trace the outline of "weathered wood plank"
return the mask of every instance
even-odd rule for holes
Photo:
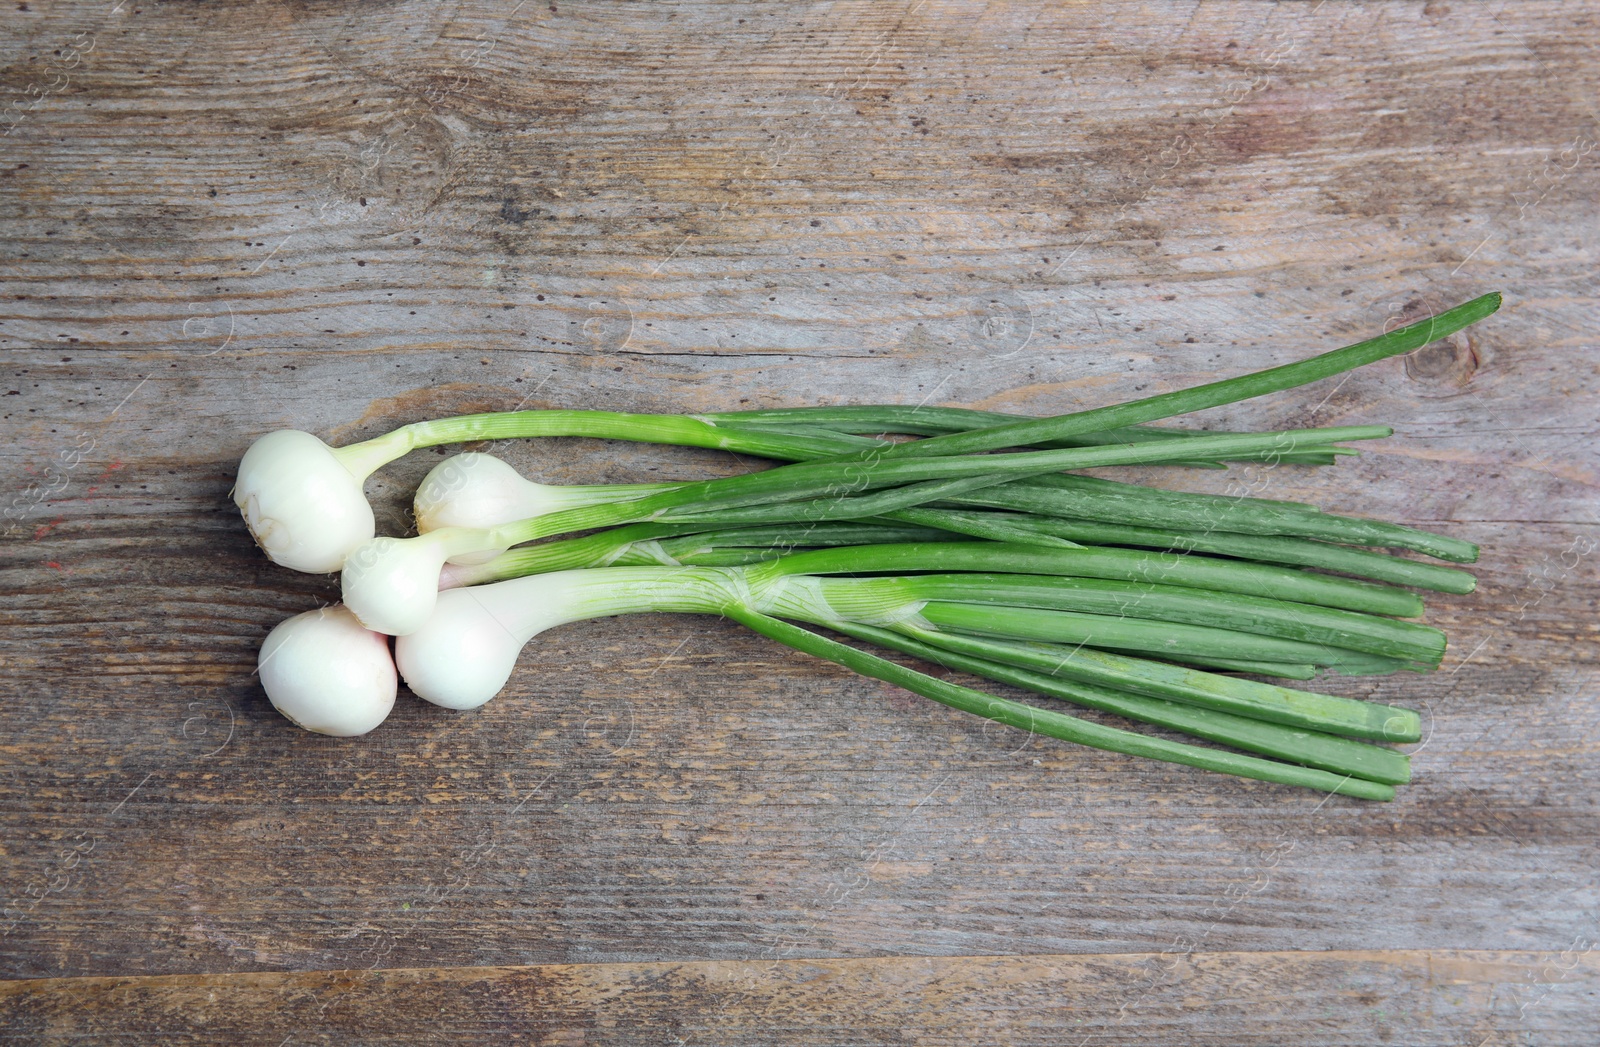
[[[862,959],[675,962],[73,979],[0,983],[0,1013],[34,1043],[136,1043],[156,1034],[166,1043],[442,1043],[631,1044],[881,1044],[963,1045],[978,1042],[1023,1045],[1176,1043],[1246,1047],[1290,1042],[1316,1047],[1385,1043],[1415,1047],[1501,1043],[1514,1031],[1551,1047],[1588,1045],[1600,969],[1585,940],[1552,953],[1447,951],[1250,952],[1178,951],[1157,954],[900,957]]]
[[[410,1029],[443,1000],[563,1016],[595,1041],[624,1042],[654,1022],[693,1042],[767,1042],[779,1007],[863,1020],[876,1037],[955,1043],[969,1027],[1014,1042],[1133,1039],[1114,1020],[1154,950],[1198,951],[1150,1010],[1156,1042],[1373,1042],[1583,1042],[1590,962],[1527,1009],[1523,968],[1594,932],[1600,833],[1595,606],[1600,368],[1593,331],[1599,19],[1568,4],[1138,5],[452,3],[34,3],[0,31],[0,379],[4,736],[0,738],[0,973],[9,978],[217,973],[187,981],[3,986],[22,1035],[110,1034],[167,1021],[211,991],[248,995],[239,1042],[265,1037],[276,1006],[314,1041],[317,1009]],[[1495,287],[1508,297],[1502,314],[1450,342],[1309,390],[1203,414],[1207,426],[1394,423],[1397,437],[1336,468],[1145,473],[1174,486],[1291,498],[1444,530],[1484,544],[1478,594],[1429,600],[1454,644],[1441,674],[1327,685],[1427,710],[1433,729],[1396,804],[1369,806],[1023,739],[780,650],[723,622],[652,617],[564,628],[530,651],[506,696],[472,716],[405,701],[382,731],[354,744],[300,735],[274,715],[249,674],[270,625],[336,592],[260,559],[225,497],[238,454],[261,431],[291,425],[343,442],[427,415],[519,405],[675,410],[815,402],[957,403],[1046,414],[1211,379],[1329,348]],[[571,440],[502,447],[520,468],[557,483],[718,474],[748,466],[708,454]],[[387,530],[406,528],[405,496],[437,456],[414,454],[369,486]],[[1482,962],[1458,996],[1410,948],[1529,951]],[[348,976],[243,972],[595,963],[533,972]],[[1285,1024],[1260,1039],[1228,1000],[1258,1001]],[[608,1033],[587,1016],[594,1001],[637,1007]],[[741,997],[714,986],[771,972],[772,991]]]
[[[1089,8],[999,4],[975,25],[968,6],[846,4],[790,13],[757,5],[660,12],[634,5],[582,5],[564,12],[468,2],[362,10],[285,4],[235,5],[196,18],[172,8],[29,10],[7,53],[6,81],[21,102],[44,90],[6,141],[28,164],[3,176],[17,266],[0,342],[164,351],[479,347],[569,355],[625,345],[634,353],[878,356],[947,372],[973,355],[974,328],[1016,309],[1033,315],[1032,351],[1004,362],[1011,379],[1059,345],[1226,345],[1247,303],[1274,338],[1345,291],[1378,316],[1418,291],[1458,298],[1489,285],[1505,288],[1560,339],[1578,333],[1556,297],[1586,294],[1594,182],[1594,14],[1552,3],[1426,15],[1413,5],[1370,5],[1325,11],[1223,3],[1129,10],[1109,33]],[[91,32],[95,50],[48,77],[78,32]],[[862,366],[836,371],[856,394]]]

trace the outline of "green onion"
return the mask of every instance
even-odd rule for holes
[[[830,461],[802,463],[744,475],[685,484],[671,490],[630,501],[576,508],[489,528],[446,527],[411,539],[376,538],[350,552],[341,579],[344,601],[368,628],[400,636],[421,626],[431,612],[436,584],[444,562],[486,559],[509,548],[547,536],[627,523],[665,520],[675,510],[739,507],[813,498],[848,498],[865,491],[935,480],[971,479],[975,482],[1001,483],[1008,477],[1037,475],[1064,469],[1159,462],[1191,454],[1324,445],[1335,441],[1377,438],[1390,434],[1386,427],[1369,426],[1288,431],[1241,436],[1203,437],[1136,445],[1065,449],[1007,454],[897,460],[872,463]]]
[[[258,541],[277,561],[311,571],[343,566],[346,607],[291,620],[271,637],[260,668],[274,704],[313,730],[349,734],[371,729],[387,712],[383,633],[395,634],[398,668],[420,697],[456,709],[482,705],[505,684],[527,639],[562,622],[652,611],[721,614],[784,643],[966,711],[1046,735],[1229,773],[1381,800],[1410,777],[1407,757],[1372,742],[1417,740],[1420,718],[1405,709],[1223,675],[1210,669],[1304,679],[1322,670],[1361,675],[1437,668],[1445,650],[1444,633],[1417,622],[1423,601],[1397,584],[1466,593],[1471,574],[1370,550],[1387,547],[1470,564],[1476,545],[1418,529],[1322,512],[1300,503],[1157,490],[1063,471],[1142,464],[1218,465],[1229,460],[1326,464],[1351,451],[1337,443],[1389,435],[1386,427],[1351,427],[1252,434],[1153,429],[1147,423],[1296,386],[1424,346],[1494,312],[1501,299],[1491,293],[1424,321],[1308,360],[1122,404],[1039,420],[956,408],[836,407],[679,416],[587,411],[516,411],[416,423],[338,451],[301,432],[270,433],[247,452],[234,495]],[[414,448],[506,437],[580,435],[719,448],[798,463],[711,481],[567,487],[533,485],[487,455],[462,455],[436,467],[417,496],[419,538],[375,538],[361,483],[371,471]],[[1105,727],[936,678],[821,634],[818,627],[996,681],[1243,750],[1230,753]],[[341,706],[336,695],[355,674],[367,679],[364,704]],[[345,645],[360,648],[347,666],[336,664]]]
[[[1178,635],[1180,651],[1196,646],[1201,653],[1289,662],[1304,652],[1310,660],[1325,661],[1338,654],[1334,649],[1217,627],[1201,627],[994,605],[981,607],[925,600],[915,589],[933,576],[846,579],[788,573],[781,560],[748,568],[661,567],[613,567],[548,573],[440,593],[434,614],[419,629],[402,637],[396,651],[432,649],[458,629],[444,624],[464,614],[500,622],[499,654],[488,662],[493,687],[487,690],[447,651],[428,664],[444,668],[442,677],[407,678],[420,695],[456,707],[483,704],[504,682],[523,643],[543,629],[584,618],[653,611],[719,613],[731,605],[821,625],[846,622],[895,628],[925,642],[940,643],[934,633],[989,635],[1008,640],[1033,640],[1040,620],[1071,618],[1094,623],[1092,634],[1069,639],[1095,646],[1168,649]],[[1133,660],[1086,655],[1083,659],[1057,659],[1082,664],[1102,674],[1094,683],[1109,683],[1115,673],[1144,682],[1124,689],[1286,724],[1360,737],[1400,738],[1415,730],[1416,719],[1405,711],[1353,700],[1167,669],[1154,671]],[[997,661],[1007,661],[1007,644],[962,651]]]
[[[883,445],[879,441],[823,431],[801,434],[720,427],[691,417],[618,414],[613,412],[549,410],[476,415],[413,423],[368,441],[334,449],[309,434],[293,430],[278,431],[259,438],[243,456],[232,496],[256,541],[275,563],[314,574],[341,569],[349,552],[374,535],[374,520],[361,486],[370,473],[414,449],[477,440],[540,436],[592,436],[716,448],[773,457],[820,458]]]
[[[764,582],[736,569],[694,568],[606,568],[544,574],[441,594],[436,613],[421,630],[397,639],[396,657],[402,676],[418,695],[449,708],[473,708],[492,698],[509,678],[522,646],[539,633],[566,622],[619,614],[658,611],[721,614],[801,650],[808,651],[960,708],[1014,726],[1105,748],[1253,777],[1379,799],[1392,797],[1391,783],[1181,744],[1096,725],[941,681],[780,621],[791,616],[827,625],[873,623],[843,618],[825,600],[817,602],[816,578],[781,574]],[[1384,714],[1382,707],[1367,712],[1364,703],[1325,697],[1334,723],[1358,718],[1342,709],[1347,704],[1369,717]],[[1400,764],[1374,756],[1364,770],[1378,778],[1397,778]],[[1320,750],[1324,755],[1341,746],[1331,742]],[[894,612],[888,605],[877,608],[876,616]],[[1305,710],[1278,710],[1285,716]]]

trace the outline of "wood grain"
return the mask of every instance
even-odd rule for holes
[[[1564,955],[1459,951],[1229,952],[679,962],[69,979],[0,983],[0,1009],[40,1043],[137,1042],[154,1033],[164,1042],[261,1044],[378,1042],[401,1044],[460,1042],[539,1044],[872,1044],[965,1045],[976,1041],[1016,1045],[1186,1043],[1246,1047],[1290,1042],[1316,1047],[1373,1044],[1439,1045],[1504,1043],[1512,1026],[1548,1045],[1587,1045],[1600,968],[1593,956],[1574,949]]]
[[[1600,17],[1564,4],[548,3],[489,0],[172,4],[32,1],[8,6],[0,39],[0,466],[1,546],[0,977],[11,1039],[209,1037],[225,1018],[237,1042],[268,1042],[280,1012],[298,1042],[426,1042],[437,1007],[460,1008],[459,1034],[529,1042],[767,1042],[1582,1043],[1599,1023],[1590,958],[1528,1008],[1525,970],[1600,934],[1597,627],[1600,358],[1594,333]],[[784,651],[719,620],[649,616],[568,627],[540,640],[502,698],[467,716],[403,700],[389,724],[356,743],[297,733],[271,711],[250,673],[271,625],[337,594],[331,580],[277,570],[254,551],[226,495],[239,454],[261,432],[289,425],[342,443],[429,415],[527,405],[675,411],[797,403],[950,403],[1050,414],[1212,379],[1337,346],[1494,288],[1507,296],[1500,315],[1451,340],[1319,386],[1197,416],[1209,427],[1392,423],[1397,436],[1334,469],[1118,472],[1188,489],[1283,497],[1447,531],[1485,546],[1477,594],[1428,600],[1453,647],[1435,676],[1325,681],[1330,690],[1418,707],[1431,724],[1410,787],[1381,807],[1140,762],[1005,732]],[[719,475],[755,465],[699,452],[548,439],[496,448],[530,475],[560,483]],[[431,451],[397,462],[368,485],[383,527],[398,534]],[[1125,1023],[1125,991],[1163,950],[1186,966]]]

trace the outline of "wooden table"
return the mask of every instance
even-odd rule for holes
[[[686,1044],[1595,1044],[1600,1036],[1596,653],[1596,300],[1600,18],[1581,4],[614,3],[8,0],[0,33],[4,562],[3,1020],[7,1042]],[[1153,470],[1145,478],[1198,491],[1249,491],[1437,529],[1484,544],[1479,593],[1429,601],[1454,643],[1439,674],[1327,682],[1329,689],[1418,707],[1428,720],[1413,783],[1385,806],[1147,763],[1010,732],[783,650],[720,620],[652,616],[566,627],[529,648],[507,694],[475,714],[448,714],[405,695],[386,726],[354,742],[303,734],[273,713],[251,674],[270,626],[336,595],[334,580],[276,569],[254,550],[227,496],[238,455],[261,432],[295,426],[339,443],[439,413],[549,405],[655,411],[887,401],[1058,413],[1301,358],[1495,288],[1507,306],[1467,335],[1315,387],[1197,416],[1209,428],[1390,422],[1396,437],[1333,469]],[[551,439],[504,448],[519,468],[556,483],[720,475],[753,465],[704,452]],[[432,451],[407,457],[368,485],[384,528],[397,534]]]

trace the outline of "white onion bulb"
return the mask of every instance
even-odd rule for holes
[[[362,489],[363,478],[353,475],[332,449],[311,434],[293,430],[280,430],[259,438],[242,458],[233,495],[256,542],[275,563],[308,573],[326,573],[341,570],[348,553],[375,534],[374,516]]]
[[[506,463],[488,454],[470,452],[453,456],[435,466],[422,481],[415,496],[414,507],[418,531],[424,533],[448,526],[487,527],[539,516],[567,505],[551,495],[557,490],[525,479]]]
[[[484,600],[474,586],[441,592],[435,612],[422,628],[396,640],[396,661],[407,684],[419,697],[441,707],[464,710],[480,707],[503,689],[513,672],[522,648],[532,635],[519,620],[508,621],[497,612],[494,599]]]
[[[447,529],[408,539],[381,537],[368,541],[350,554],[341,577],[343,601],[366,627],[390,635],[406,635],[421,627],[433,612],[439,588],[441,570],[450,551],[449,538],[461,535],[460,529]]]
[[[418,696],[434,704],[453,709],[473,709],[487,702],[506,686],[525,644],[543,631],[567,623],[606,616],[659,610],[717,614],[729,601],[729,572],[723,569],[628,567],[558,571],[439,592],[433,613],[419,629],[397,638],[394,657],[404,680]]]
[[[365,734],[382,723],[394,706],[399,681],[387,637],[364,628],[348,608],[336,605],[294,616],[276,626],[263,643],[258,660],[258,673],[273,707],[298,726],[317,733],[341,737]]]
[[[681,485],[670,483],[583,485],[545,485],[526,479],[506,463],[488,454],[469,452],[450,457],[433,468],[419,486],[413,504],[419,533],[427,533],[448,527],[487,528],[544,516],[568,509],[636,500],[667,491]],[[450,558],[452,563],[480,563],[486,558],[480,554],[471,552]]]

